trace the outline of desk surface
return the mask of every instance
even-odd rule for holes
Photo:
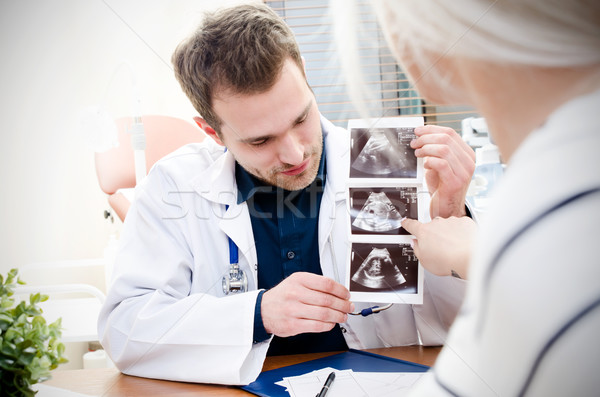
[[[252,394],[236,387],[228,386],[187,383],[150,379],[124,375],[115,369],[88,369],[84,370],[53,371],[53,378],[43,383],[52,386],[62,388],[72,391],[97,396],[115,397],[126,396],[200,396],[204,395],[219,396],[251,396]],[[430,366],[433,364],[441,348],[437,347],[407,346],[409,347],[400,347],[376,349],[368,349],[367,351],[383,355]],[[263,367],[263,371],[269,370],[310,360],[331,355],[336,353],[313,353],[296,355],[268,357]]]

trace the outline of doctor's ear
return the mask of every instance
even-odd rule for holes
[[[224,144],[217,133],[203,118],[199,117],[194,117],[193,119],[200,128],[210,137],[218,144],[222,146],[226,146]]]

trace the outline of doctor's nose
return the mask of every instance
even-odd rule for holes
[[[280,145],[279,150],[279,159],[282,163],[292,165],[297,165],[301,163],[304,159],[304,147],[299,138],[288,132],[283,138]]]

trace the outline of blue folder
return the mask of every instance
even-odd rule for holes
[[[429,368],[428,366],[358,350],[350,349],[349,351],[301,363],[272,370],[262,372],[256,380],[248,385],[241,388],[258,396],[266,397],[289,396],[285,388],[274,383],[280,381],[285,377],[301,375],[319,369],[330,367],[340,370],[350,369],[357,372],[426,372]]]

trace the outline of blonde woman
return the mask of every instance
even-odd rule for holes
[[[453,1],[419,0],[382,0],[373,2],[389,43],[421,94],[433,103],[473,105],[485,118],[508,169],[495,192],[495,203],[481,223],[470,259],[468,274],[470,284],[465,301],[434,367],[414,389],[414,395],[495,396],[598,396],[600,359],[600,262],[597,245],[600,240],[600,137],[597,115],[600,108],[600,2],[579,0],[457,0]],[[422,235],[416,234],[422,257],[437,249],[430,239],[457,219],[451,219],[428,224],[410,223],[410,227],[429,231]],[[342,24],[339,31],[349,52],[348,33],[357,32],[355,25],[339,17],[351,9],[347,1],[331,1]],[[460,252],[464,246],[459,240],[455,247]],[[439,274],[452,271],[450,264]],[[350,63],[357,58],[345,54]],[[355,75],[350,81],[361,82]]]

